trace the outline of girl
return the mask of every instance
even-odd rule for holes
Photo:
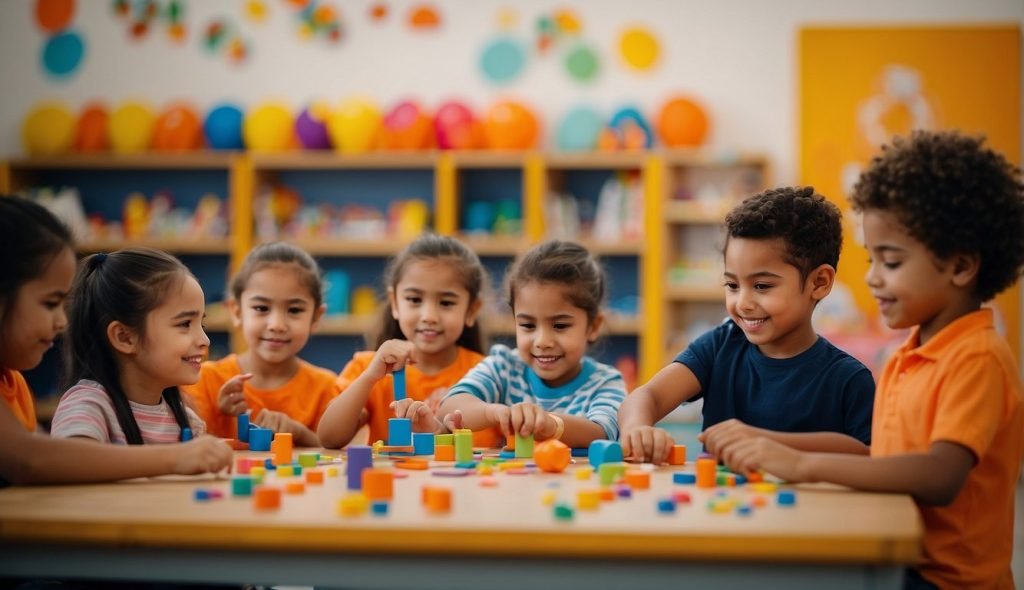
[[[319,434],[325,447],[338,448],[348,444],[362,424],[369,424],[369,441],[387,439],[389,417],[410,417],[413,422],[413,430],[421,432],[439,432],[445,429],[434,417],[433,411],[446,390],[483,358],[483,339],[476,319],[481,307],[486,273],[477,256],[454,238],[426,234],[414,241],[391,261],[384,274],[388,303],[383,307],[379,333],[371,340],[376,351],[358,352],[337,378],[343,392],[329,407],[320,424]],[[395,404],[391,379],[386,379],[388,373],[406,367],[407,398]],[[474,434],[474,445],[493,446],[498,442],[495,433],[485,431]]]
[[[225,437],[237,437],[237,415],[251,410],[253,422],[278,432],[291,433],[297,446],[320,447],[320,442],[314,431],[328,404],[338,393],[334,373],[301,360],[297,355],[305,345],[325,309],[322,299],[323,285],[319,266],[307,252],[293,245],[278,242],[261,245],[252,250],[231,282],[228,306],[235,328],[242,331],[249,350],[239,355],[232,354],[218,361],[204,363],[198,384],[187,389],[199,414],[206,420],[211,433]]]
[[[20,198],[0,196],[0,265],[4,270],[0,283],[0,392],[5,403],[0,403],[0,486],[6,481],[18,484],[92,482],[161,475],[170,473],[189,474],[220,470],[230,464],[231,452],[228,446],[212,437],[199,437],[189,443],[141,447],[116,447],[83,440],[58,440],[34,433],[36,426],[33,397],[20,371],[34,368],[67,324],[63,305],[75,272],[75,257],[70,233],[56,218],[41,206]]]
[[[585,356],[587,345],[596,339],[603,322],[600,306],[605,294],[606,280],[602,269],[585,248],[570,242],[549,241],[532,249],[510,269],[508,280],[509,303],[516,323],[516,351],[500,345],[493,346],[489,356],[450,389],[439,410],[438,415],[454,414],[454,423],[475,429],[498,426],[507,439],[517,433],[537,439],[559,439],[572,447],[585,447],[595,439],[617,439],[617,409],[625,397],[624,381],[618,370]]]

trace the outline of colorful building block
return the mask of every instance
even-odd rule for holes
[[[412,433],[411,420],[407,418],[391,418],[388,422],[388,446],[412,446]]]
[[[577,510],[595,510],[599,507],[600,501],[600,490],[592,489],[577,491]]]
[[[574,510],[570,505],[562,503],[554,505],[553,514],[556,520],[563,521],[571,521],[574,517]]]
[[[249,442],[249,435],[250,419],[249,414],[245,413],[237,415],[236,422],[236,437],[239,441],[247,443]]]
[[[362,480],[362,473],[364,469],[372,468],[373,464],[372,448],[364,445],[354,445],[346,448],[346,452],[347,462],[346,466],[347,486],[349,490],[356,490],[360,489]]]
[[[628,469],[625,473],[625,481],[628,486],[634,490],[646,490],[650,488],[650,473],[645,471],[633,469]]]
[[[406,377],[405,368],[394,370],[393,373],[393,393],[394,401],[399,401],[407,398]]]
[[[673,473],[673,483],[681,485],[692,485],[696,483],[696,474],[676,472],[678,473]]]
[[[339,500],[337,509],[339,514],[344,517],[353,517],[362,515],[367,511],[369,504],[368,498],[361,493],[349,493]]]
[[[293,477],[294,473],[294,466],[290,464],[286,465],[278,465],[276,469],[276,475],[281,478]]]
[[[293,437],[291,433],[282,433],[275,433],[271,448],[274,464],[278,466],[292,464],[293,441]]]
[[[600,439],[593,441],[589,447],[589,462],[596,470],[604,463],[623,461],[623,454],[621,446],[618,442]]]
[[[249,474],[252,477],[254,484],[262,484],[265,478],[266,472],[266,468],[261,465],[256,465],[251,467]]]
[[[670,450],[668,458],[668,463],[671,465],[685,465],[686,461],[686,445],[674,445]]]
[[[299,454],[298,458],[298,462],[300,466],[305,467],[315,467],[320,459],[319,453],[313,452],[304,452]]]
[[[473,461],[472,436],[472,431],[468,429],[459,429],[453,432],[455,460],[458,463],[467,463]]]
[[[715,459],[711,458],[698,458],[696,469],[696,484],[698,488],[715,488],[717,477],[717,463]]]
[[[422,496],[423,504],[429,512],[437,514],[449,512],[451,510],[452,498],[451,490],[447,488],[430,486],[424,486]]]
[[[792,490],[780,490],[777,495],[777,505],[785,507],[792,507],[796,505],[796,493]]]
[[[208,490],[200,488],[193,491],[193,500],[201,502],[207,501],[211,499],[211,495]]]
[[[281,500],[281,491],[279,488],[267,486],[259,486],[253,490],[253,498],[254,508],[259,511],[270,511],[280,508]]]
[[[623,485],[616,488],[615,491],[618,497],[627,499],[632,497],[632,489],[628,486]]]
[[[428,433],[413,433],[412,436],[413,451],[414,455],[422,456],[434,454],[435,439],[435,435]]]
[[[324,481],[324,472],[320,470],[316,469],[312,469],[305,472],[305,480],[307,484],[312,485],[322,485]]]
[[[669,498],[667,499],[659,499],[656,505],[658,513],[663,514],[674,514],[676,511],[676,503],[673,499]]]
[[[379,501],[373,501],[370,505],[371,509],[371,513],[376,516],[384,516],[388,515],[389,505],[387,501]]]
[[[305,492],[305,486],[304,482],[300,481],[291,481],[286,484],[285,489],[286,493],[296,495],[301,494]]]
[[[515,446],[514,450],[516,458],[533,458],[534,454],[534,438],[532,435],[528,436],[523,436],[517,433],[514,437],[515,442]]]
[[[434,451],[434,458],[438,461],[455,461],[455,448],[453,445],[437,444],[436,443]]]
[[[538,443],[533,450],[533,457],[538,468],[546,472],[559,473],[563,471],[571,461],[571,457],[570,448],[562,442],[558,440],[551,439]]]
[[[454,438],[453,434],[439,434],[435,436],[435,446],[440,445],[454,445]]]
[[[373,468],[369,468],[362,471],[362,490],[364,495],[370,500],[389,500],[393,498],[393,472],[387,469]]]
[[[248,497],[252,495],[254,484],[254,478],[250,475],[236,475],[231,478],[231,482],[232,496],[237,497]]]
[[[581,467],[575,470],[575,476],[577,480],[589,480],[594,470],[592,467]]]
[[[602,486],[610,486],[625,475],[627,467],[625,463],[619,462],[614,463],[610,462],[606,462],[601,464],[598,470],[599,476],[599,480]]]
[[[248,431],[248,439],[249,449],[253,451],[265,452],[270,450],[274,433],[272,430],[259,427],[251,424]]]
[[[425,460],[415,459],[405,459],[400,461],[396,461],[393,465],[395,468],[409,470],[425,470],[429,468],[429,462]]]

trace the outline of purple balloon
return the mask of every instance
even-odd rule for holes
[[[318,118],[311,112],[311,108],[308,107],[302,111],[295,124],[296,135],[304,148],[317,150],[330,149],[332,146],[327,128],[326,121]]]

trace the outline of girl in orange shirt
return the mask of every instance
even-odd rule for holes
[[[376,351],[358,352],[338,376],[338,383],[343,391],[323,415],[318,432],[324,447],[339,448],[349,443],[362,425],[369,424],[369,441],[387,439],[389,417],[407,417],[412,419],[413,430],[419,432],[442,432],[447,430],[433,416],[444,392],[483,358],[484,344],[477,320],[487,275],[477,255],[453,238],[428,234],[414,241],[390,262],[385,274],[388,302],[382,309],[381,328],[373,340]],[[400,403],[395,403],[391,373],[405,367],[408,398]],[[475,446],[495,446],[499,440],[491,431],[482,431],[474,434]]]
[[[332,372],[301,360],[297,355],[305,345],[325,309],[322,299],[323,285],[319,267],[307,252],[291,244],[277,242],[259,246],[252,250],[230,285],[230,297],[227,303],[235,328],[241,329],[248,348],[246,352],[203,364],[199,382],[189,389],[196,410],[205,421],[210,432],[223,437],[236,437],[237,416],[248,411],[252,422],[278,432],[292,433],[297,446],[317,447],[321,444],[315,432],[322,413],[339,391]]]

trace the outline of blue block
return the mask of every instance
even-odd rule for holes
[[[434,454],[434,434],[430,433],[412,433],[412,439],[415,455],[430,455]]]
[[[181,442],[187,442],[193,440],[193,433],[191,428],[182,428],[180,436]]]
[[[390,418],[388,426],[388,446],[412,446],[412,433],[411,420],[407,418]]]
[[[456,462],[454,465],[455,468],[470,469],[474,469],[477,467],[477,463],[474,461],[470,461],[468,462]]]
[[[657,501],[657,509],[659,513],[666,514],[672,514],[676,512],[676,504],[674,500],[670,499],[662,499]]]
[[[202,489],[196,489],[194,492],[194,500],[199,501],[206,501],[210,499],[210,495],[208,490]]]
[[[373,501],[371,504],[371,511],[373,515],[383,516],[387,515],[389,504],[385,501]]]
[[[750,505],[745,504],[738,507],[736,511],[737,515],[746,517],[752,515],[752,509]]]
[[[795,506],[796,502],[796,495],[794,491],[790,490],[780,490],[777,495],[777,504],[780,506],[784,506],[788,507]]]
[[[737,486],[744,485],[747,483],[747,478],[744,476],[736,474],[735,477],[736,484]]]
[[[393,371],[393,392],[395,401],[403,400],[407,397],[405,368]]]
[[[571,448],[571,457],[589,457],[589,448]]]
[[[631,488],[626,486],[622,486],[616,490],[617,496],[621,498],[627,498],[625,499],[631,498],[632,494]]]
[[[696,482],[696,478],[695,474],[685,473],[673,473],[673,483],[683,485],[694,485]]]
[[[237,439],[241,442],[249,443],[249,436],[250,418],[248,414],[244,413],[237,416]]]
[[[510,451],[502,450],[499,454],[499,458],[506,459],[514,459],[515,457],[515,453],[514,451]]]
[[[276,471],[276,466],[273,462],[273,458],[267,458],[266,460],[265,458],[264,466],[266,471]]]
[[[604,463],[615,463],[623,461],[623,454],[621,445],[617,441],[602,440],[594,440],[589,447],[589,462],[596,470]]]
[[[272,439],[274,434],[272,430],[255,426],[250,424],[249,431],[249,449],[253,451],[269,451],[271,446]]]

